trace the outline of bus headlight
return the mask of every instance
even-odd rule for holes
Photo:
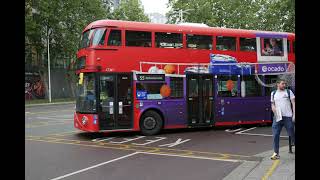
[[[83,116],[82,119],[82,125],[83,125],[87,124],[88,120],[89,119],[85,116]]]

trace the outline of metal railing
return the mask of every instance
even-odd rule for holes
[[[258,65],[277,64],[289,64],[284,67],[286,68],[287,70],[289,66],[292,66],[292,68],[295,68],[295,64],[294,63],[289,61],[283,62],[284,61],[263,62],[251,63],[247,62],[231,63],[178,63],[160,62],[141,61],[140,63],[139,61],[140,72],[143,72],[142,65],[153,65],[158,67],[160,65],[161,67],[167,65],[173,65],[177,66],[177,74],[180,74],[180,67],[183,66],[189,66],[204,67],[208,68],[211,66],[217,66],[228,65],[232,66],[236,65],[241,67],[246,66],[254,66],[255,68],[255,73],[253,74],[257,74]],[[295,72],[293,71],[287,71],[286,69],[286,72],[273,73],[269,73],[273,75],[290,74]],[[266,73],[265,73],[266,75],[268,74]]]

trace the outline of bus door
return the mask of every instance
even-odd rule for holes
[[[213,79],[213,75],[209,74],[187,74],[186,79],[187,77],[187,103],[188,125],[191,126],[208,126],[213,124],[214,100],[214,93],[213,84],[214,86]]]
[[[100,83],[99,90],[100,95],[99,122],[100,130],[125,129],[131,129],[133,122],[133,107],[132,103],[133,99],[132,88],[132,73],[122,73],[110,74],[102,73],[99,79]]]

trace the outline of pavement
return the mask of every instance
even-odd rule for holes
[[[265,180],[295,180],[295,156],[294,152],[292,153],[288,153],[289,146],[283,146],[279,150],[280,159],[276,160],[271,160],[270,157],[273,153],[273,150],[264,152],[254,156],[264,158],[258,162],[257,161],[253,162],[245,162],[240,165],[222,180],[256,180],[260,179]],[[294,151],[294,145],[292,150]]]
[[[280,160],[270,160],[273,151],[265,151],[272,148],[272,135],[270,126],[256,127],[213,128],[205,129],[183,129],[167,130],[155,136],[143,136],[136,132],[120,133],[88,133],[79,131],[73,127],[73,121],[74,103],[57,103],[53,104],[25,106],[25,160],[26,164],[25,173],[25,179],[38,179],[55,180],[62,179],[93,180],[97,179],[120,180],[124,179],[139,180],[161,180],[165,179],[186,180],[192,180],[196,179],[203,180],[224,180],[283,179],[295,179],[295,154],[289,154],[288,139],[285,129],[281,132],[280,147]],[[295,152],[295,146],[292,151]]]

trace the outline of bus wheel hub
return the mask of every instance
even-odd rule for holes
[[[152,117],[147,117],[146,119],[145,117],[144,123],[144,127],[149,130],[155,128],[156,124],[156,120]]]

